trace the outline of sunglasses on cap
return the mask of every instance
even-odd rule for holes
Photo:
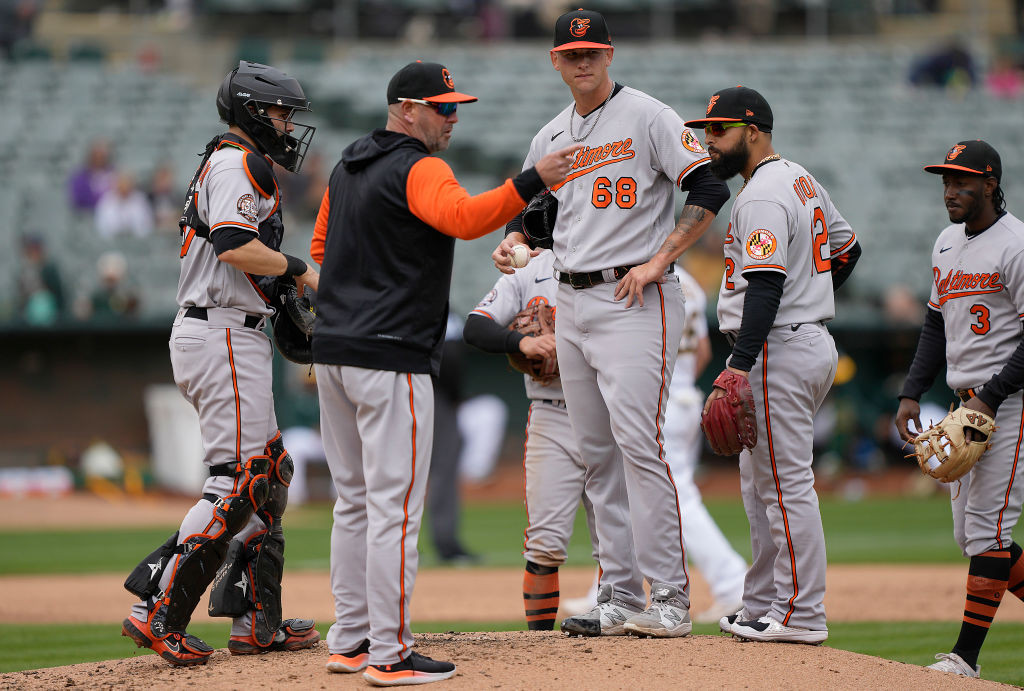
[[[749,123],[741,122],[714,122],[705,124],[704,128],[705,134],[720,137],[724,135],[726,129],[740,127],[745,127]]]
[[[458,104],[454,102],[432,102],[421,99],[407,98],[399,97],[397,100],[401,102],[406,101],[428,106],[434,109],[440,115],[446,117],[455,113],[457,109]]]

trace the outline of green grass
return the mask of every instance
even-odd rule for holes
[[[874,498],[852,503],[833,498],[823,498],[821,503],[830,563],[959,563],[962,559],[952,539],[949,503],[945,497],[923,498]],[[55,573],[127,572],[168,537],[177,526],[158,528],[85,529],[77,530],[0,531],[0,575]],[[522,536],[526,513],[520,501],[465,505],[461,523],[464,542],[469,549],[481,555],[485,566],[521,566]],[[301,507],[289,512],[286,517],[287,565],[289,569],[328,569],[331,505],[321,504]],[[740,501],[734,500],[710,500],[707,507],[731,543],[746,559],[750,557],[748,526]],[[569,565],[591,565],[589,540],[581,511],[569,548]],[[429,519],[427,515],[420,541],[423,568],[437,563],[429,538]]]
[[[49,625],[0,624],[0,673],[122,658],[153,653],[145,649],[137,649],[129,639],[119,636],[119,625],[68,624],[57,627]],[[935,653],[948,651],[956,637],[959,626],[956,622],[857,622],[832,624],[827,646],[917,665],[931,664]],[[997,621],[990,632],[980,659],[984,679],[1024,686],[1024,623],[1001,623]],[[483,624],[476,622],[414,622],[413,629],[418,633],[457,631],[488,631],[521,630],[525,627],[521,621]],[[197,623],[188,629],[215,647],[225,647],[230,625],[225,623]],[[717,625],[695,625],[694,633],[701,635],[719,634]],[[320,624],[318,629],[324,637],[329,624]]]

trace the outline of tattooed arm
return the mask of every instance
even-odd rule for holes
[[[626,298],[625,308],[631,307],[634,299],[643,307],[643,288],[653,281],[662,282],[665,273],[671,264],[686,250],[696,243],[715,218],[715,213],[701,206],[687,204],[682,210],[679,220],[656,254],[647,262],[631,269],[616,285],[615,300]]]

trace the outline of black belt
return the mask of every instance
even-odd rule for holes
[[[591,287],[606,282],[603,270],[586,273],[577,273],[556,271],[557,279],[562,283],[568,284],[577,290]],[[635,265],[621,266],[611,269],[614,276],[614,280],[621,280]],[[670,264],[666,273],[674,273],[674,264]]]
[[[191,306],[185,310],[185,317],[203,320],[208,320],[207,308]],[[257,329],[264,318],[257,315],[252,315],[246,314],[244,321],[244,327]]]
[[[537,401],[542,404],[550,405],[562,408],[566,407],[565,401],[556,399],[541,399]]]
[[[976,397],[981,390],[981,386],[976,388],[956,389],[955,394],[962,402],[968,402],[971,398]]]

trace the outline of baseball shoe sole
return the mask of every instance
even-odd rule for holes
[[[175,666],[194,666],[206,664],[214,649],[197,637],[183,632],[171,632],[163,638],[157,638],[151,632],[147,622],[142,622],[132,617],[127,617],[122,624],[122,635],[128,637],[134,641],[138,647],[150,648],[166,661]]]
[[[326,665],[327,670],[334,673],[353,673],[361,671],[367,668],[369,657],[369,640],[367,639],[361,643],[359,647],[347,653],[335,654],[331,654]]]
[[[823,643],[828,637],[828,630],[814,630],[805,628],[786,626],[769,616],[765,616],[755,621],[737,621],[732,624],[731,631],[733,635],[744,640],[749,640],[761,642],[780,642],[810,644],[817,645]]]
[[[456,668],[454,664],[442,661],[437,661],[412,651],[407,658],[398,663],[387,665],[369,665],[363,675],[365,680],[375,686],[393,686],[426,684],[451,678],[455,674]]]

